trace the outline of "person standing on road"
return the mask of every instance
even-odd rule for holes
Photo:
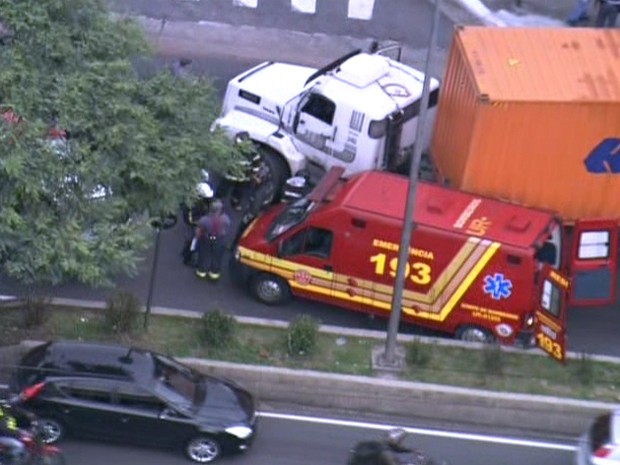
[[[221,267],[226,247],[226,243],[231,227],[231,220],[228,214],[223,211],[223,204],[221,200],[217,199],[212,202],[208,215],[204,216],[198,221],[196,231],[196,236],[198,251],[198,267],[196,271],[196,276],[203,279],[208,278],[214,281],[218,280],[221,275]]]
[[[616,22],[619,14],[620,14],[620,0],[599,0],[599,8],[597,16],[595,22],[596,27],[612,28],[616,26]]]

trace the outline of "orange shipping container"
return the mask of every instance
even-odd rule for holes
[[[556,210],[568,222],[578,219],[597,218],[620,218],[620,29],[546,28],[503,28],[463,27],[456,30],[442,87],[431,148],[431,155],[442,178],[451,185],[464,190],[520,203],[529,206]]]

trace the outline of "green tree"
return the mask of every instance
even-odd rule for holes
[[[149,241],[148,220],[165,212],[176,211],[180,201],[190,196],[203,168],[222,170],[233,168],[240,156],[223,135],[208,132],[219,105],[213,87],[203,78],[179,79],[167,71],[144,77],[138,76],[134,63],[152,54],[139,26],[127,19],[111,17],[100,0],[0,0],[0,22],[12,38],[0,43],[0,138],[0,270],[28,284],[77,281],[93,285],[108,284],[114,275],[134,272]],[[51,126],[68,131],[68,138],[49,138]]]

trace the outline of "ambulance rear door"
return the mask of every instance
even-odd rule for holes
[[[569,280],[555,269],[548,265],[544,265],[539,279],[539,292],[535,312],[535,333],[536,345],[558,362],[564,363],[566,354],[566,308],[569,284]]]
[[[568,265],[572,283],[570,295],[570,304],[577,306],[588,306],[603,305],[613,303],[616,299],[618,281],[618,220],[584,220],[576,222],[573,233],[570,259]]]

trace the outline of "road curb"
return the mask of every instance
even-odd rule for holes
[[[414,341],[442,346],[457,347],[468,349],[483,349],[486,345],[442,338],[401,334],[397,334],[397,341],[401,343],[408,343]],[[320,332],[348,337],[356,337],[373,339],[384,341],[387,335],[384,331],[349,328],[327,325],[319,325]],[[49,305],[64,307],[78,307],[96,310],[106,309],[106,302],[66,298],[53,298],[49,301]],[[288,321],[239,316],[232,315],[240,324],[278,328],[285,328],[289,325]],[[151,313],[155,315],[183,317],[188,318],[201,318],[203,313],[197,311],[156,306],[151,308]],[[598,362],[620,364],[620,357],[614,357],[605,355],[585,354],[568,351],[565,357],[570,360],[578,360],[587,355],[588,359]],[[536,348],[526,350],[502,345],[501,350],[510,353],[528,355],[548,356],[547,354]],[[4,307],[10,306],[7,301],[14,300],[18,302],[16,296],[0,296],[0,301],[5,301]]]
[[[181,361],[213,376],[231,379],[249,389],[263,402],[281,402],[320,408],[359,411],[369,413],[405,417],[413,421],[433,420],[456,424],[467,424],[483,427],[503,428],[559,436],[573,436],[582,432],[595,415],[614,409],[617,404],[522,394],[504,393],[431,384],[334,374],[274,367],[240,365],[223,362],[183,357]]]

